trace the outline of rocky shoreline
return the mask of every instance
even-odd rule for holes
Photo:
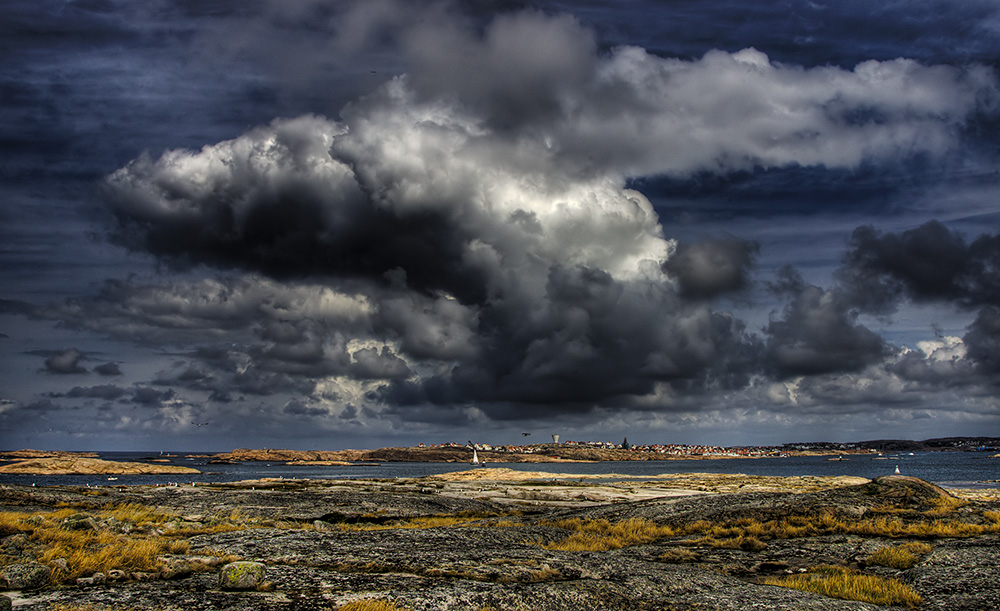
[[[788,478],[693,474],[626,480],[480,469],[418,479],[321,481],[263,480],[216,485],[102,488],[0,486],[0,586],[16,608],[35,611],[68,602],[98,611],[113,608],[198,611],[213,609],[288,610],[334,610],[357,600],[380,599],[392,610],[486,610],[669,609],[735,611],[760,608],[779,611],[900,609],[911,603],[878,604],[836,598],[771,584],[775,580],[819,577],[832,570],[901,584],[920,598],[919,610],[973,611],[1000,607],[1000,500],[957,497],[929,483],[906,477],[884,477],[870,482],[856,478]],[[52,531],[164,545],[146,569],[124,566],[76,576],[72,558],[46,556],[44,540]],[[894,568],[875,558],[911,549],[913,564]]]

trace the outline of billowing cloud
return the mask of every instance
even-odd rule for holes
[[[87,369],[78,363],[85,357],[78,349],[68,349],[60,353],[55,354],[45,359],[44,363],[46,371],[56,374],[78,374],[87,373]]]
[[[313,416],[311,417],[328,415],[327,410],[317,407],[310,407],[297,400],[291,400],[286,404],[282,410],[283,413],[294,416]]]
[[[732,236],[679,244],[666,238],[650,201],[626,185],[630,176],[725,172],[801,164],[850,169],[876,160],[945,152],[955,145],[957,132],[970,116],[997,101],[997,81],[987,69],[926,66],[907,60],[865,62],[852,69],[780,65],[755,49],[709,52],[697,60],[665,59],[632,46],[599,53],[593,34],[573,18],[526,11],[503,15],[479,27],[442,9],[441,18],[406,24],[381,5],[349,13],[371,32],[387,26],[407,58],[407,72],[342,109],[340,122],[314,115],[275,120],[229,141],[137,159],[106,178],[103,193],[116,218],[112,241],[180,267],[203,265],[230,270],[230,278],[158,287],[109,282],[97,300],[78,300],[57,314],[78,324],[130,336],[157,336],[197,348],[188,364],[164,380],[228,402],[243,394],[267,394],[295,388],[317,398],[328,388],[337,401],[382,405],[417,419],[421,406],[478,404],[489,418],[527,417],[547,409],[588,410],[598,406],[628,406],[665,392],[745,388],[766,363],[781,376],[859,372],[893,353],[893,349],[859,322],[846,293],[802,284],[789,294],[792,303],[766,328],[766,346],[736,318],[700,302],[747,286],[757,246]],[[287,413],[313,414],[304,403],[286,405]]]
[[[767,327],[767,353],[771,364],[782,375],[802,375],[861,370],[868,365],[881,361],[894,351],[880,336],[857,321],[858,314],[844,292],[837,289],[826,290],[806,283],[791,270],[784,270],[780,289],[792,298],[779,318],[772,318]]]
[[[137,404],[148,407],[159,407],[165,402],[174,398],[177,394],[171,389],[160,390],[150,387],[138,387],[132,391],[131,401]]]
[[[880,233],[870,226],[859,227],[852,234],[850,247],[839,274],[842,281],[852,291],[854,300],[861,306],[877,311],[892,309],[903,296],[918,301],[934,301],[953,302],[963,306],[1000,305],[1000,235],[983,234],[968,244],[962,235],[937,221],[930,221],[918,227],[898,233]]]
[[[963,339],[970,360],[976,364],[977,368],[995,382],[1000,382],[1000,338],[1000,310],[996,307],[987,307],[980,310],[976,319],[969,327],[967,332]]]
[[[682,296],[690,298],[709,298],[729,292],[741,290],[748,286],[750,269],[755,255],[759,249],[759,245],[731,236],[690,243],[681,242],[677,246],[676,252],[665,262],[665,268],[668,274],[677,280]]]
[[[22,410],[29,412],[54,412],[64,410],[64,407],[51,401],[50,399],[43,399],[23,406]]]
[[[742,37],[739,43],[707,52],[702,41],[669,58],[662,47],[614,46],[574,17],[533,10],[498,11],[492,4],[375,0],[350,3],[257,1],[238,10],[192,6],[170,8],[189,51],[226,74],[209,88],[241,103],[223,124],[197,116],[206,105],[158,104],[185,109],[185,122],[156,117],[155,130],[110,139],[116,152],[87,162],[105,172],[147,145],[155,154],[143,154],[105,178],[100,195],[113,215],[108,237],[140,256],[128,280],[108,280],[94,293],[42,307],[0,299],[0,313],[59,322],[58,334],[101,335],[98,352],[28,352],[45,359],[48,373],[82,373],[88,356],[115,384],[59,388],[43,395],[63,402],[79,418],[98,418],[103,429],[193,433],[195,421],[235,438],[264,422],[283,435],[307,422],[316,436],[330,430],[422,431],[497,422],[665,423],[707,415],[705,422],[725,422],[730,414],[849,413],[877,404],[931,404],[935,393],[982,393],[996,373],[994,237],[971,241],[932,224],[898,235],[858,229],[839,286],[816,286],[786,274],[779,303],[753,285],[787,256],[725,232],[740,227],[703,221],[715,216],[741,219],[784,198],[786,209],[802,212],[817,182],[827,182],[826,201],[862,190],[853,179],[894,183],[887,177],[968,149],[963,138],[998,106],[997,78],[989,69],[963,61],[953,67],[852,50],[835,58],[812,54],[796,66],[773,37]],[[885,313],[907,299],[986,307],[960,339],[891,347],[859,313]],[[696,209],[697,202],[666,202],[669,188],[654,202],[690,225],[663,228],[654,204],[641,190],[662,183],[752,184],[749,195],[740,189],[719,189],[730,201]],[[776,310],[761,329],[740,319],[761,299]],[[160,88],[140,95],[181,88],[184,73],[174,66],[154,80]],[[116,32],[139,35],[154,20],[124,20]],[[754,241],[788,233],[787,224],[755,233]],[[176,99],[198,98],[204,82]]]
[[[96,366],[94,369],[95,372],[103,376],[118,376],[123,374],[118,363],[109,362]]]
[[[127,394],[127,390],[118,386],[112,385],[99,385],[88,387],[73,387],[65,396],[72,398],[95,398],[107,400],[116,400]]]

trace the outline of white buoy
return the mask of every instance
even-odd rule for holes
[[[894,473],[898,475],[900,472],[898,465],[895,468],[895,469]]]

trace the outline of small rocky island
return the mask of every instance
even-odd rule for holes
[[[113,461],[69,455],[28,458],[6,464],[0,465],[0,474],[32,474],[47,475],[92,474],[121,475],[159,474],[195,474],[200,473],[197,469],[179,466],[133,462]]]
[[[417,479],[367,480],[261,480],[222,484],[85,488],[0,485],[0,608],[47,609],[208,611],[217,609],[351,611],[370,610],[543,611],[591,609],[726,610],[766,609],[780,611],[905,609],[976,611],[1000,608],[1000,504],[995,491],[946,491],[919,479],[891,476],[876,479],[689,474],[639,478],[565,475],[497,469],[469,469]]]

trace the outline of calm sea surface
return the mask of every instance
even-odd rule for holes
[[[800,457],[745,459],[634,461],[587,463],[495,463],[486,466],[504,467],[517,470],[578,474],[619,474],[629,476],[646,476],[675,473],[716,473],[779,476],[824,476],[845,475],[869,478],[892,474],[898,465],[901,474],[917,477],[945,487],[979,487],[1000,488],[1000,458],[992,458],[990,453],[958,452],[926,452],[911,454],[888,455],[880,458],[865,456],[849,456],[847,460],[831,461],[826,457]],[[288,466],[281,463],[245,463],[233,465],[208,464],[206,459],[179,454],[169,459],[172,464],[197,468],[201,474],[119,476],[114,480],[96,475],[37,476],[31,475],[0,475],[0,483],[47,485],[139,485],[200,482],[224,482],[263,478],[312,479],[391,478],[419,477],[474,468],[461,463],[383,463],[377,466]],[[146,453],[102,453],[100,457],[109,460],[132,461],[160,457]]]

